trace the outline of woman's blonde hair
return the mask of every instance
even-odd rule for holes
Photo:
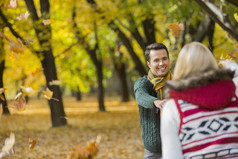
[[[173,80],[177,80],[188,76],[188,75],[192,73],[203,72],[210,69],[218,69],[218,65],[213,55],[209,49],[201,43],[197,42],[191,42],[193,43],[186,44],[181,50],[178,56],[173,76]]]

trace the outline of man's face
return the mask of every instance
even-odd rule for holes
[[[150,58],[149,63],[147,60],[147,64],[148,66],[151,70],[153,74],[160,77],[164,77],[169,71],[169,67],[170,61],[168,57],[167,53],[165,49],[160,49],[162,50],[151,50],[150,53]]]

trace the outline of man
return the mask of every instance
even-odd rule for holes
[[[161,151],[160,124],[160,113],[159,113],[166,101],[164,98],[164,84],[166,81],[171,79],[171,74],[169,70],[169,65],[170,63],[168,50],[167,50],[166,46],[161,43],[154,43],[146,47],[145,53],[147,64],[150,69],[147,75],[137,80],[134,86],[134,90],[136,99],[138,103],[140,118],[140,122],[142,129],[142,138],[145,150],[143,159],[157,159],[162,157]]]

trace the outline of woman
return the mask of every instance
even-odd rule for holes
[[[215,59],[209,49],[202,44],[197,42],[192,42],[192,43],[185,45],[180,52],[174,71],[173,81],[167,81],[167,85],[170,89],[170,93],[171,99],[165,104],[162,112],[161,127],[162,151],[163,159],[174,159],[189,158],[194,159],[201,158],[238,158],[238,101],[235,93],[236,87],[232,80],[234,75],[234,74],[231,70],[219,69]]]

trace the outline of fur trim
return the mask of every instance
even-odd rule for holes
[[[166,84],[169,89],[168,91],[172,89],[173,90],[184,90],[190,88],[206,85],[213,82],[221,80],[232,80],[233,76],[234,76],[234,72],[230,70],[226,69],[221,69],[217,70],[213,69],[208,71],[197,73],[192,74],[182,79],[176,80],[167,81]]]

